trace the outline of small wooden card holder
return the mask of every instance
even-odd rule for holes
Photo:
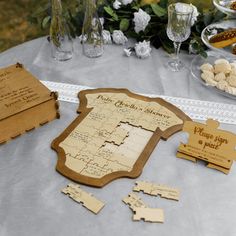
[[[86,90],[79,93],[80,105],[78,111],[80,114],[60,136],[53,141],[52,148],[58,153],[58,160],[56,168],[59,172],[71,179],[78,182],[97,187],[101,187],[113,180],[122,177],[136,178],[140,175],[145,164],[160,139],[166,139],[173,134],[181,130],[185,120],[191,120],[184,113],[174,106],[159,98],[149,98],[132,93],[125,89],[110,89],[104,89]]]
[[[198,122],[187,121],[184,123],[183,130],[184,131],[189,133],[189,139],[187,144],[181,143],[178,149],[177,157],[186,159],[195,162],[199,159],[208,162],[207,167],[219,170],[226,174],[228,174],[234,160],[236,160],[236,149],[235,151],[236,143],[236,135],[230,132],[218,129],[219,125],[219,122],[211,119],[207,119],[206,124],[196,123]]]
[[[17,137],[20,135],[46,123],[60,116],[58,111],[59,105],[57,101],[57,93],[50,91],[37,79],[22,67],[24,66],[18,63],[6,68],[0,69],[0,135],[0,143],[4,143],[9,140]]]

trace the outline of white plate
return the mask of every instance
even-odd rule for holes
[[[201,80],[201,73],[202,73],[200,69],[201,65],[205,63],[209,63],[213,65],[215,61],[215,60],[225,58],[221,56],[220,56],[213,52],[209,52],[208,54],[208,58],[204,58],[199,55],[198,55],[192,60],[191,67],[191,73],[194,78],[195,79],[205,86],[209,88],[211,91],[219,93],[227,97],[234,99],[236,99],[236,95],[233,95],[226,92],[217,88],[218,87],[211,86],[207,84],[206,83],[202,78]],[[236,61],[236,60],[227,59],[231,62]]]
[[[231,2],[232,3],[236,0],[213,0],[213,3],[216,8],[220,11],[224,13],[233,18],[236,18],[236,10],[230,9]]]
[[[236,28],[236,19],[234,20],[227,20],[216,23],[211,24],[206,27],[202,32],[201,34],[201,38],[204,44],[209,48],[218,52],[218,53],[227,57],[236,58],[236,55],[232,54],[232,45],[224,48],[217,48],[213,46],[209,43],[210,38],[220,32],[216,30],[222,29],[222,31],[225,30],[232,28]]]

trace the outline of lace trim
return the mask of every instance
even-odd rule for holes
[[[215,119],[222,123],[231,124],[236,124],[236,105],[222,103],[218,103],[206,101],[196,100],[184,98],[158,95],[150,94],[140,94],[149,97],[160,97],[171,103],[176,106],[184,112],[193,119],[198,120],[205,120],[209,118]],[[74,103],[79,103],[77,95],[80,91],[87,89],[93,89],[90,87],[84,86],[71,84],[54,82],[50,81],[40,81],[48,88],[53,91],[58,91],[59,95],[59,100]]]

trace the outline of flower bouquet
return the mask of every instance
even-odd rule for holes
[[[168,38],[166,34],[166,27],[168,18],[167,13],[168,0],[97,0],[97,11],[99,16],[102,17],[104,42],[111,43],[111,37],[112,35],[113,42],[119,44],[125,44],[128,38],[134,38],[136,41],[149,43],[156,48],[161,47],[169,53],[173,52],[172,42]],[[198,9],[195,7],[192,25],[191,34],[188,40],[183,43],[183,48],[184,50],[200,54],[206,57],[205,47],[201,40],[200,36],[202,31],[207,25],[220,20],[226,16],[214,8],[210,9]],[[63,14],[67,21],[72,36],[80,36],[82,32],[84,13],[82,0],[64,0]],[[32,15],[31,18],[34,22],[41,22],[43,28],[47,28],[50,23],[50,6],[41,7],[42,10],[37,14]],[[127,51],[128,54],[133,52]]]

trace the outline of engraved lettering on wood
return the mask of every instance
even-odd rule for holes
[[[137,180],[136,185],[133,189],[133,191],[138,191],[136,192],[142,191],[147,194],[155,196],[159,195],[163,198],[165,198],[175,200],[179,200],[180,191],[177,189],[169,187],[164,185],[156,184],[144,181],[138,181]]]
[[[130,209],[132,209],[134,212],[136,208],[141,207],[148,207],[141,199],[139,196],[133,193],[131,193],[128,195],[129,196],[122,199],[122,200],[125,204],[129,205]]]
[[[36,79],[27,71],[23,68],[19,68],[13,65],[6,68],[0,69],[0,109],[1,111],[0,116],[0,120],[12,115],[43,102],[50,100],[50,91]]]
[[[166,138],[177,131],[182,127],[183,121],[189,119],[186,115],[176,108],[161,99],[156,99],[146,98],[132,93],[127,90],[104,89],[82,91],[80,94],[81,101],[79,111],[82,114],[52,143],[52,147],[63,156],[63,166],[58,164],[57,169],[62,173],[79,182],[97,186],[102,186],[111,180],[122,176],[137,177],[141,172],[142,168],[155,146],[159,139],[167,134]],[[121,174],[117,174],[111,175],[118,172]],[[71,170],[71,175],[68,171]]]
[[[77,202],[82,203],[82,205],[94,213],[97,214],[105,205],[104,203],[97,199],[89,193],[88,193],[80,188],[80,185],[70,183],[72,184],[68,184],[68,186],[62,190],[63,193],[68,195],[71,198]]]
[[[209,163],[209,167],[217,169],[227,174],[231,166],[233,160],[236,160],[236,149],[235,151],[236,143],[236,135],[228,131],[218,129],[220,122],[210,119],[204,124],[194,122],[186,121],[184,125],[183,130],[189,133],[189,140],[187,144],[180,144],[177,156],[180,157],[192,160],[195,158],[207,161]]]
[[[59,118],[58,106],[56,106],[57,102],[51,91],[46,87],[36,78],[21,65],[19,63],[5,68],[0,69],[0,139],[0,143],[3,143],[24,133],[48,122],[56,118]]]
[[[137,195],[133,193],[130,193],[129,195],[122,200],[125,204],[129,205],[129,207],[133,212],[133,220],[136,221],[143,220],[147,222],[159,222],[163,223],[164,221],[164,213],[163,209],[155,208],[149,208],[147,204],[143,202],[141,198]]]

